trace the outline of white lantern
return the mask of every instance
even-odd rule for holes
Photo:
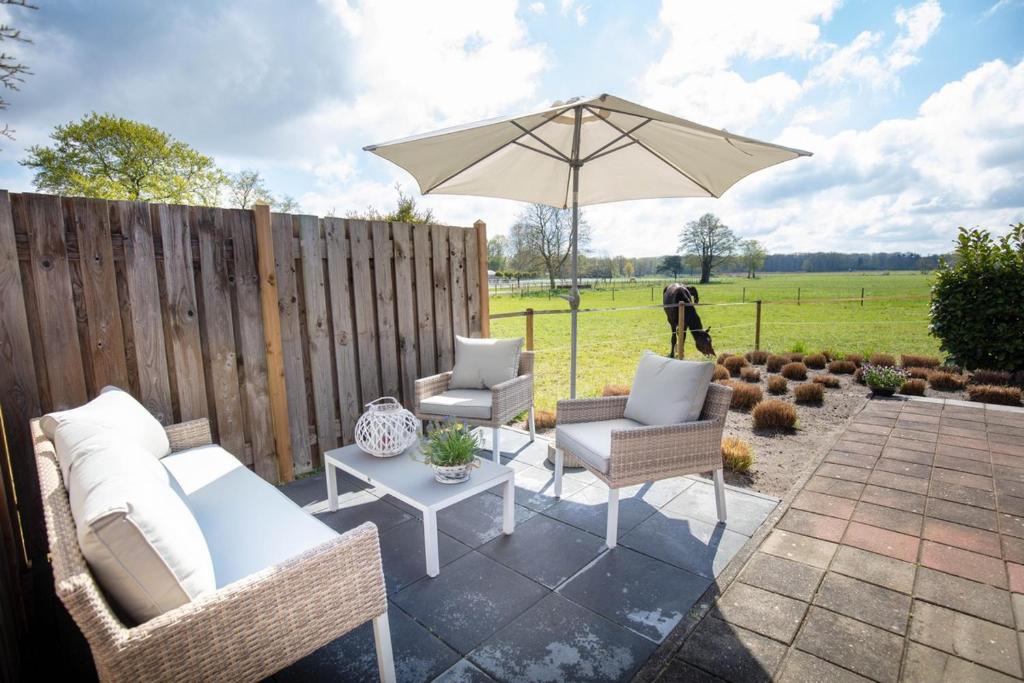
[[[383,397],[366,404],[367,411],[362,414],[355,425],[355,440],[360,449],[376,457],[392,457],[403,452],[417,440],[419,421],[411,412],[403,408],[394,397]]]

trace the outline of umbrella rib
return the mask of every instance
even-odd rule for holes
[[[604,145],[600,147],[583,159],[582,158],[581,162],[582,164],[604,155],[601,152],[623,139],[628,137],[635,142],[631,136],[631,134],[648,123],[650,123],[652,119],[648,118],[631,129],[627,132],[624,132]],[[615,151],[629,145],[625,145],[612,151]]]
[[[635,144],[638,144],[636,140],[630,140],[630,141],[618,147],[599,153],[594,153],[588,156],[585,160],[588,163],[626,148]]]
[[[510,122],[525,134],[536,140],[556,154],[558,159],[566,163],[571,163],[571,159],[559,150],[532,132],[541,126],[538,126],[532,130],[528,130],[516,121]],[[513,142],[518,142],[518,138],[517,140]],[[529,149],[534,149],[532,148],[526,147]],[[543,123],[539,125],[544,125]]]
[[[523,143],[518,140],[514,140],[511,144],[521,147],[525,149],[551,158],[561,162],[565,162],[567,160],[565,158],[557,156],[546,151],[537,149]]]

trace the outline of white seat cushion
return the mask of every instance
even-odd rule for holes
[[[420,401],[419,412],[423,414],[481,419],[486,420],[491,418],[492,396],[491,391],[479,389],[453,389]]]
[[[503,339],[481,339],[456,336],[455,351],[455,362],[449,384],[449,389],[488,389],[498,384],[515,378],[518,374],[520,352],[523,342],[523,338]]]
[[[602,473],[609,472],[612,431],[633,429],[645,426],[631,419],[622,418],[610,420],[591,422],[563,424],[556,426],[556,447],[565,449]]]
[[[242,465],[236,458],[219,446],[209,445],[171,454],[161,461],[181,489],[205,538],[211,554],[217,589],[252,574],[281,563],[337,537],[337,533],[295,504],[276,488]]]
[[[663,357],[648,351],[641,357],[624,411],[624,417],[631,419],[646,425],[669,425],[695,421],[699,419],[714,370],[714,363],[699,361],[684,361]]]

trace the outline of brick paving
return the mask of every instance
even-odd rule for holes
[[[855,417],[779,520],[677,650],[657,680],[910,681],[1024,680],[1024,412],[948,401],[873,400]]]

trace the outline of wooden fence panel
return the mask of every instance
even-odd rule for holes
[[[398,348],[401,367],[402,402],[410,406],[414,397],[414,382],[419,377],[415,304],[416,284],[413,273],[413,243],[410,224],[394,223],[392,228],[394,247],[395,290],[400,300],[397,306]]]
[[[451,280],[451,273],[448,228],[441,226],[430,226],[432,240],[434,301],[436,344],[436,364],[438,373],[452,370],[454,362],[454,341],[452,319]]]
[[[482,309],[480,301],[481,296],[480,277],[481,260],[478,256],[478,234],[475,229],[464,231],[465,243],[465,253],[466,271],[465,275],[466,297],[469,336],[476,337],[482,337]],[[482,276],[486,282],[487,276],[486,267]]]
[[[299,216],[300,249],[302,262],[302,280],[306,313],[306,331],[317,438],[317,455],[337,446],[339,437],[335,422],[335,403],[333,373],[331,353],[331,334],[329,326],[327,294],[324,279],[320,220],[314,216]],[[315,461],[319,467],[321,461],[318,457]]]
[[[348,237],[345,222],[338,218],[324,218],[325,237],[333,331],[333,340],[337,372],[336,376],[343,441],[349,443],[353,442],[354,426],[360,412],[358,362],[352,301],[352,286]]]
[[[394,251],[388,223],[374,221],[371,225],[373,240],[373,265],[376,294],[377,325],[380,348],[381,390],[384,395],[400,398],[400,376],[395,308],[395,297],[393,259]]]
[[[416,313],[418,324],[419,365],[421,376],[429,376],[437,373],[437,363],[435,333],[432,252],[429,227],[425,226],[412,226],[414,245],[416,291]]]
[[[364,221],[350,221],[349,226],[352,272],[352,282],[361,392],[361,400],[364,404],[381,397],[378,339],[378,335],[374,302],[374,277],[371,268],[371,259],[372,249],[369,224]]]
[[[467,231],[453,229],[449,231],[449,259],[451,279],[452,317],[453,334],[465,337],[469,336],[465,280],[465,268],[466,254],[464,236]]]

